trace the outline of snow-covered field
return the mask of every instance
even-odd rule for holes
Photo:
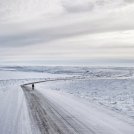
[[[133,118],[134,120],[134,79],[124,79],[108,79],[102,78],[104,79],[96,79],[78,80],[73,80],[61,81],[57,81],[53,82],[53,84],[49,82],[44,84],[39,84],[39,86],[43,86],[40,88],[56,90],[61,93],[66,93],[80,97],[92,102],[98,103],[111,109],[117,111],[115,112],[120,112],[123,114],[125,114]]]
[[[21,85],[25,83],[36,81],[44,80],[47,78],[52,78],[57,77],[55,78],[62,76],[60,75],[56,75],[34,71],[21,70],[21,71],[17,68],[18,69],[14,69],[5,67],[4,68],[0,68],[0,134],[30,134],[32,133],[30,124],[29,115],[27,110],[26,101],[22,90],[20,86]]]
[[[32,134],[30,123],[29,114],[27,108],[26,102],[23,91],[19,86],[23,84],[35,81],[45,80],[48,78],[52,78],[54,79],[59,78],[74,77],[70,80],[62,80],[42,83],[35,85],[36,89],[45,94],[45,90],[49,90],[57,93],[55,94],[74,96],[86,101],[95,105],[99,105],[106,108],[116,112],[130,118],[134,123],[134,68],[115,68],[109,67],[105,68],[73,67],[0,67],[0,134]]]

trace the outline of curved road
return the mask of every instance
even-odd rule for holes
[[[95,107],[91,104],[92,105],[89,105],[78,100],[74,100],[73,98],[67,96],[61,95],[54,91],[50,91],[46,90],[42,92],[43,91],[32,90],[29,86],[23,85],[22,88],[24,92],[27,102],[31,123],[33,134],[134,134],[134,125],[126,122],[124,117],[122,120],[122,116],[119,116],[115,113],[111,111],[108,111],[104,109],[100,109],[100,107]]]

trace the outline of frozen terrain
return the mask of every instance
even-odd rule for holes
[[[59,133],[64,134],[68,133],[93,134],[133,134],[134,120],[134,76],[133,74],[134,68],[109,68],[69,67],[17,67],[0,67],[0,130],[1,134],[43,134],[45,130],[47,134],[48,133]],[[38,81],[45,81],[47,82],[35,84],[36,91],[31,91],[30,86],[23,89],[19,86],[26,83],[35,82]],[[60,118],[64,116],[64,120]],[[47,81],[51,79],[54,81]],[[43,121],[46,119],[47,123]],[[44,114],[44,110],[46,111]]]
[[[58,74],[56,75],[49,74],[36,71],[28,71],[30,72],[23,70],[24,71],[19,71],[18,68],[16,69],[9,68],[5,67],[1,67],[0,72],[0,133],[3,134],[32,134],[31,127],[30,123],[29,116],[25,99],[23,92],[20,86],[22,84],[35,81],[44,80],[47,78],[52,77],[50,78],[56,77],[60,77]]]
[[[73,80],[59,81],[53,82],[53,84],[47,83],[43,84],[39,84],[39,86],[43,86],[41,87],[45,89],[50,89],[55,90],[62,94],[62,93],[66,93],[83,98],[91,102],[93,102],[98,103],[118,112],[120,112],[134,118],[134,79],[126,78],[112,79],[111,77],[110,79],[104,78],[94,79],[90,78],[92,79]]]
[[[33,133],[38,134],[38,133],[45,134],[43,133],[54,134],[52,133],[59,134],[108,134],[106,133],[113,134],[133,134],[134,132],[133,126],[134,124],[124,116],[124,117],[112,111],[110,111],[97,105],[92,104],[79,98],[73,97],[69,95],[61,94],[53,90],[44,89],[42,88],[38,88],[38,90],[32,90],[31,87],[26,86],[22,86],[23,91],[24,91],[29,109],[30,117],[32,126]],[[51,81],[50,84],[52,84]]]

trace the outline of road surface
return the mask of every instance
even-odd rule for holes
[[[27,86],[22,86],[27,102],[28,110],[30,117],[33,134],[134,134],[134,125],[129,123],[128,120],[124,117],[120,116],[112,111],[108,111],[102,108],[98,107],[95,106],[89,103],[89,104],[84,101],[78,100],[80,99],[75,99],[66,95],[57,93],[56,91],[51,91],[45,90],[45,93],[44,91],[36,90],[31,90],[31,88]]]

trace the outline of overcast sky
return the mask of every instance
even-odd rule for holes
[[[18,64],[31,65],[75,65],[123,65],[121,66],[133,65],[134,59],[134,0],[0,0],[0,64],[13,64],[20,65]]]

